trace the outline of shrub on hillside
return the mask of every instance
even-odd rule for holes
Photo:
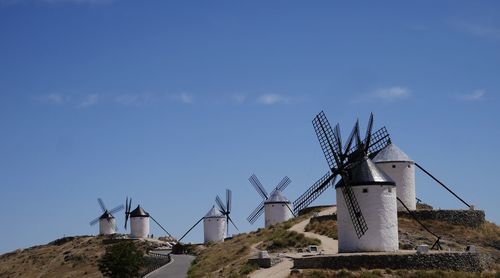
[[[143,252],[137,248],[133,242],[129,241],[116,244],[107,248],[104,256],[99,261],[99,269],[104,276],[115,278],[121,277],[125,278],[132,277],[137,277],[140,270],[144,263]]]

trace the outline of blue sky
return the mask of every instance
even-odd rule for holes
[[[230,187],[233,191],[233,218],[243,232],[263,225],[262,218],[252,227],[245,219],[261,200],[247,179],[254,172],[269,191],[287,174],[293,181],[284,194],[293,200],[328,170],[311,124],[313,116],[323,109],[332,123],[340,122],[346,136],[358,117],[364,129],[370,111],[375,113],[375,127],[387,126],[396,144],[472,204],[486,211],[488,220],[500,222],[497,198],[500,193],[498,181],[500,84],[500,5],[495,1],[392,1],[349,4],[332,1],[198,1],[0,0],[0,209],[3,213],[0,242],[0,253],[47,242],[66,235],[96,234],[97,228],[87,224],[100,213],[96,198],[101,196],[110,208],[122,202],[129,196],[141,204],[174,235],[179,236],[214,205],[214,197]],[[463,208],[462,204],[425,176],[417,174],[417,196],[437,208]],[[335,191],[329,190],[313,204],[332,204],[335,199]],[[198,228],[187,237],[188,241],[202,241],[202,231]],[[121,214],[116,216],[121,228],[124,219]],[[163,234],[152,224],[152,233]]]

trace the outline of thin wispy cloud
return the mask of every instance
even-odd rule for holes
[[[407,88],[399,86],[392,86],[394,87],[380,88],[375,90],[370,93],[359,95],[351,101],[354,103],[370,101],[383,101],[388,102],[401,101],[410,98],[412,94],[411,91]]]
[[[481,89],[476,89],[478,90],[475,90],[471,93],[470,94],[466,94],[459,96],[459,99],[465,101],[480,101],[484,99],[486,94],[486,91]]]
[[[194,102],[194,96],[190,94],[186,93],[181,93],[176,95],[175,96],[174,94],[173,99],[180,102],[184,104],[193,104]]]
[[[153,94],[143,93],[141,94],[125,94],[114,97],[114,102],[121,105],[126,106],[142,106],[150,104],[152,102]]]
[[[66,103],[70,101],[70,97],[59,93],[50,93],[52,94],[45,95],[41,97],[37,98],[39,100],[43,102],[48,103],[59,105],[65,104]]]
[[[244,94],[236,94],[232,96],[233,101],[239,104],[240,104],[244,103],[247,99],[247,96]]]
[[[383,100],[390,101],[401,100],[406,99],[410,97],[411,93],[407,88],[396,86],[397,87],[383,88],[379,89],[374,92],[373,95],[375,97]]]
[[[79,108],[87,108],[93,106],[97,104],[99,100],[99,95],[97,94],[91,94],[84,97],[84,98],[78,105]]]
[[[257,102],[264,105],[271,105],[278,104],[289,103],[290,102],[290,98],[282,95],[276,94],[262,94],[264,95],[260,95],[257,99]]]
[[[455,28],[462,32],[478,37],[494,39],[500,39],[500,27],[472,22],[461,20],[454,20],[449,23]]]

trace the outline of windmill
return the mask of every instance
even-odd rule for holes
[[[373,159],[377,166],[387,174],[391,179],[395,181],[397,188],[397,197],[402,201],[397,203],[398,210],[403,211],[407,208],[410,210],[416,210],[417,199],[415,189],[415,162],[405,153],[393,143],[389,141],[389,144],[376,155]]]
[[[295,214],[298,214],[302,209],[306,208],[324,192],[329,187],[335,183],[335,179],[340,173],[339,168],[335,159],[333,149],[337,148],[335,136],[323,111],[322,111],[313,119],[313,125],[322,149],[325,155],[330,171],[324,175],[318,180],[307,190],[293,202]],[[373,158],[376,154],[388,144],[390,138],[385,126],[373,133],[371,131],[373,123],[373,115],[371,115],[369,125],[369,136],[361,143],[365,146],[369,158]],[[344,148],[343,152],[348,154],[343,157],[345,163],[346,156],[348,157],[353,156],[357,149],[357,146],[352,146],[352,141],[355,134],[356,126],[359,130],[359,124],[356,124],[348,139],[348,143]],[[340,134],[340,130],[338,130],[339,136]]]
[[[91,221],[90,224],[92,226],[99,222],[99,234],[101,235],[105,235],[112,234],[116,233],[117,228],[116,225],[116,221],[113,215],[115,213],[123,209],[125,207],[122,205],[120,205],[108,211],[104,203],[101,198],[98,198],[98,203],[103,213],[101,216]]]
[[[127,228],[127,222],[130,217],[131,238],[144,238],[148,236],[150,228],[149,219],[153,220],[167,235],[173,239],[172,235],[156,220],[152,217],[150,213],[146,212],[139,204],[137,208],[131,211],[132,203],[132,198],[126,197],[125,208],[125,231]]]
[[[226,204],[223,203],[221,199],[217,194],[216,198],[216,202],[218,206],[220,211],[226,218],[226,226],[227,232],[226,230],[226,235],[229,236],[229,227],[228,223],[230,222],[239,232],[239,230],[234,223],[230,217],[231,208],[232,200],[232,192],[230,189],[226,189]]]
[[[223,242],[225,237],[226,229],[227,226],[226,217],[223,213],[215,208],[215,206],[211,206],[213,207],[189,229],[187,231],[184,235],[182,235],[178,241],[179,242],[193,229],[203,220],[204,224],[204,243],[213,242]]]
[[[394,144],[391,141],[388,146],[387,146],[377,154],[373,160],[376,164],[390,176],[396,183],[398,187],[397,195],[402,201],[402,203],[398,203],[398,210],[403,210],[407,208],[410,210],[416,210],[416,204],[422,201],[416,197],[415,190],[415,166],[440,185],[461,202],[470,209],[473,207],[454,192],[451,189],[425,169],[418,163],[414,161]]]
[[[291,207],[292,206],[291,202],[282,195],[283,190],[292,182],[286,175],[282,180],[273,190],[270,195],[267,192],[255,174],[251,175],[249,180],[263,200],[248,217],[247,220],[252,224],[265,212],[265,227],[285,221],[295,216],[295,215]]]
[[[340,175],[341,179],[336,185],[338,238],[339,242],[339,252],[394,251],[398,250],[397,207],[396,202],[395,183],[369,159],[388,144],[389,136],[384,128],[372,134],[373,122],[373,115],[371,113],[365,137],[362,141],[359,131],[359,122],[357,121],[344,146],[341,139],[340,128],[338,124],[332,129],[324,113],[322,112],[313,119],[313,124],[321,146],[330,167],[331,172],[323,177],[298,199],[299,206],[310,203],[329,186],[331,181],[335,181],[336,177]],[[369,226],[373,227],[369,231]]]

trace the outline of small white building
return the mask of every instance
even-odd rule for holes
[[[292,212],[293,210],[293,206],[291,202],[285,197],[283,195],[280,190],[274,190],[271,194],[269,198],[264,202],[264,206],[265,212],[264,211],[265,221],[265,227],[286,221],[294,216]]]
[[[133,238],[145,238],[148,236],[150,227],[150,220],[149,213],[143,210],[141,206],[139,204],[138,207],[131,212],[130,213],[130,222],[131,232],[130,236]]]
[[[397,197],[411,210],[416,210],[416,201],[415,178],[415,168],[414,161],[405,153],[394,144],[390,143],[376,155],[373,161],[381,169],[396,183],[397,193]],[[398,210],[405,210],[404,206],[399,201],[397,204]]]
[[[116,233],[116,221],[113,215],[111,215],[107,210],[100,216],[99,221],[99,234],[102,235],[108,235]]]
[[[203,218],[204,230],[204,243],[213,242],[223,242],[225,238],[226,234],[226,230],[227,224],[226,217],[218,210],[213,206]]]
[[[394,181],[375,165],[366,155],[363,159],[348,169],[350,178],[349,183],[359,205],[362,214],[365,220],[367,227],[365,234],[358,238],[355,228],[346,204],[346,198],[342,192],[342,187],[345,186],[342,180],[336,184],[337,216],[338,243],[339,253],[352,252],[378,252],[397,251],[399,247],[398,236],[398,226],[396,198],[396,187]]]

